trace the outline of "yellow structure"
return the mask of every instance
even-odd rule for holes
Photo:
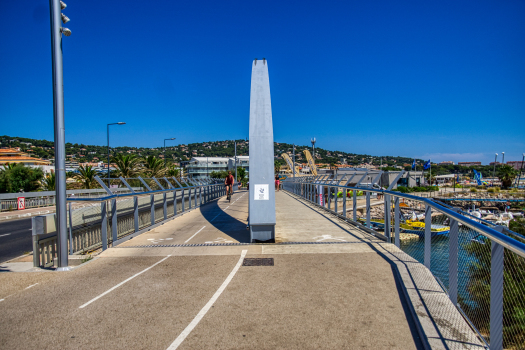
[[[32,157],[25,153],[16,149],[6,148],[8,149],[0,149],[0,165],[13,164],[22,163],[28,166],[35,166],[50,165],[51,163],[50,161]]]
[[[287,153],[283,153],[282,156],[285,160],[287,164],[289,169],[291,173],[293,168],[293,163],[291,159]],[[295,175],[298,175],[299,173],[299,168],[297,165],[295,168]]]
[[[304,150],[303,152],[305,155],[309,165],[312,175],[317,176],[317,168],[315,164],[315,162],[309,151],[310,150]]]

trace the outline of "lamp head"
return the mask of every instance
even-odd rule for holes
[[[124,122],[119,122],[116,124],[121,125],[127,124]]]
[[[62,26],[61,31],[65,36],[69,37],[72,33],[70,29],[63,27]]]

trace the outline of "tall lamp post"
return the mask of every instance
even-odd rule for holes
[[[504,160],[505,152],[502,152],[502,165],[505,165]]]
[[[53,95],[54,119],[55,166],[55,170],[56,178],[55,182],[56,194],[56,219],[58,239],[58,266],[57,271],[67,271],[71,269],[68,266],[68,240],[67,227],[66,186],[65,161],[65,137],[64,114],[63,73],[62,34],[69,37],[72,33],[69,29],[62,27],[60,21],[64,23],[69,22],[69,18],[60,12],[66,8],[66,4],[58,0],[50,0],[52,59]]]
[[[523,169],[523,167],[525,159],[525,153],[523,153],[522,156],[522,161],[520,169],[520,171],[516,184],[516,188],[519,188],[519,184],[520,182]]]
[[[236,140],[234,140],[234,144],[235,158],[235,181],[239,182],[238,181],[237,172],[237,157],[236,144]]]
[[[167,138],[169,139],[164,139],[163,155],[164,161],[164,166],[166,166],[165,150],[166,148],[166,140],[174,140],[177,138]]]
[[[498,153],[495,153],[495,158],[493,170],[493,182],[494,184],[495,174],[495,169],[497,161]]]
[[[112,125],[122,125],[127,124],[124,122],[116,122],[118,123],[113,123],[107,124],[107,151],[108,155],[107,159],[108,165],[107,174],[108,182],[108,186],[110,186],[110,157],[109,138],[109,126]]]

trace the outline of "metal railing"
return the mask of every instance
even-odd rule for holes
[[[477,333],[480,339],[491,349],[525,349],[525,240],[523,236],[511,231],[506,227],[494,225],[469,216],[459,210],[426,198],[383,189],[378,186],[358,187],[345,186],[351,181],[344,178],[326,176],[289,178],[283,181],[283,189],[294,194],[311,203],[322,208],[386,241],[391,253],[399,252],[408,255],[422,264],[431,272],[452,303]],[[376,196],[375,203],[371,202],[372,194]]]
[[[97,179],[108,192],[107,196],[95,198],[68,198],[68,242],[69,254],[83,253],[99,249],[105,250],[110,246],[115,246],[153,226],[185,212],[199,207],[222,196],[226,195],[226,191],[222,181],[208,178],[202,181],[187,179],[178,180],[174,178],[128,179],[119,179],[129,187],[128,181],[142,181],[147,191],[143,192],[135,192],[131,186],[128,193],[111,194],[111,190],[105,186],[102,179]],[[33,258],[34,266],[45,267],[55,266],[58,252],[58,239],[54,222],[55,214],[32,217],[33,233]],[[85,204],[82,208],[72,209],[72,202],[81,202]]]

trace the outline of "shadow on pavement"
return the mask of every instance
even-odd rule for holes
[[[219,205],[219,201],[223,201],[226,204],[230,204],[224,201],[226,197],[222,197],[200,208],[201,215],[212,225],[219,230],[233,239],[241,243],[250,243],[250,239],[249,230],[246,229],[246,223],[230,215],[229,212],[233,213],[235,212],[231,206],[226,212]],[[236,191],[232,198],[232,203],[238,198],[247,191]]]

